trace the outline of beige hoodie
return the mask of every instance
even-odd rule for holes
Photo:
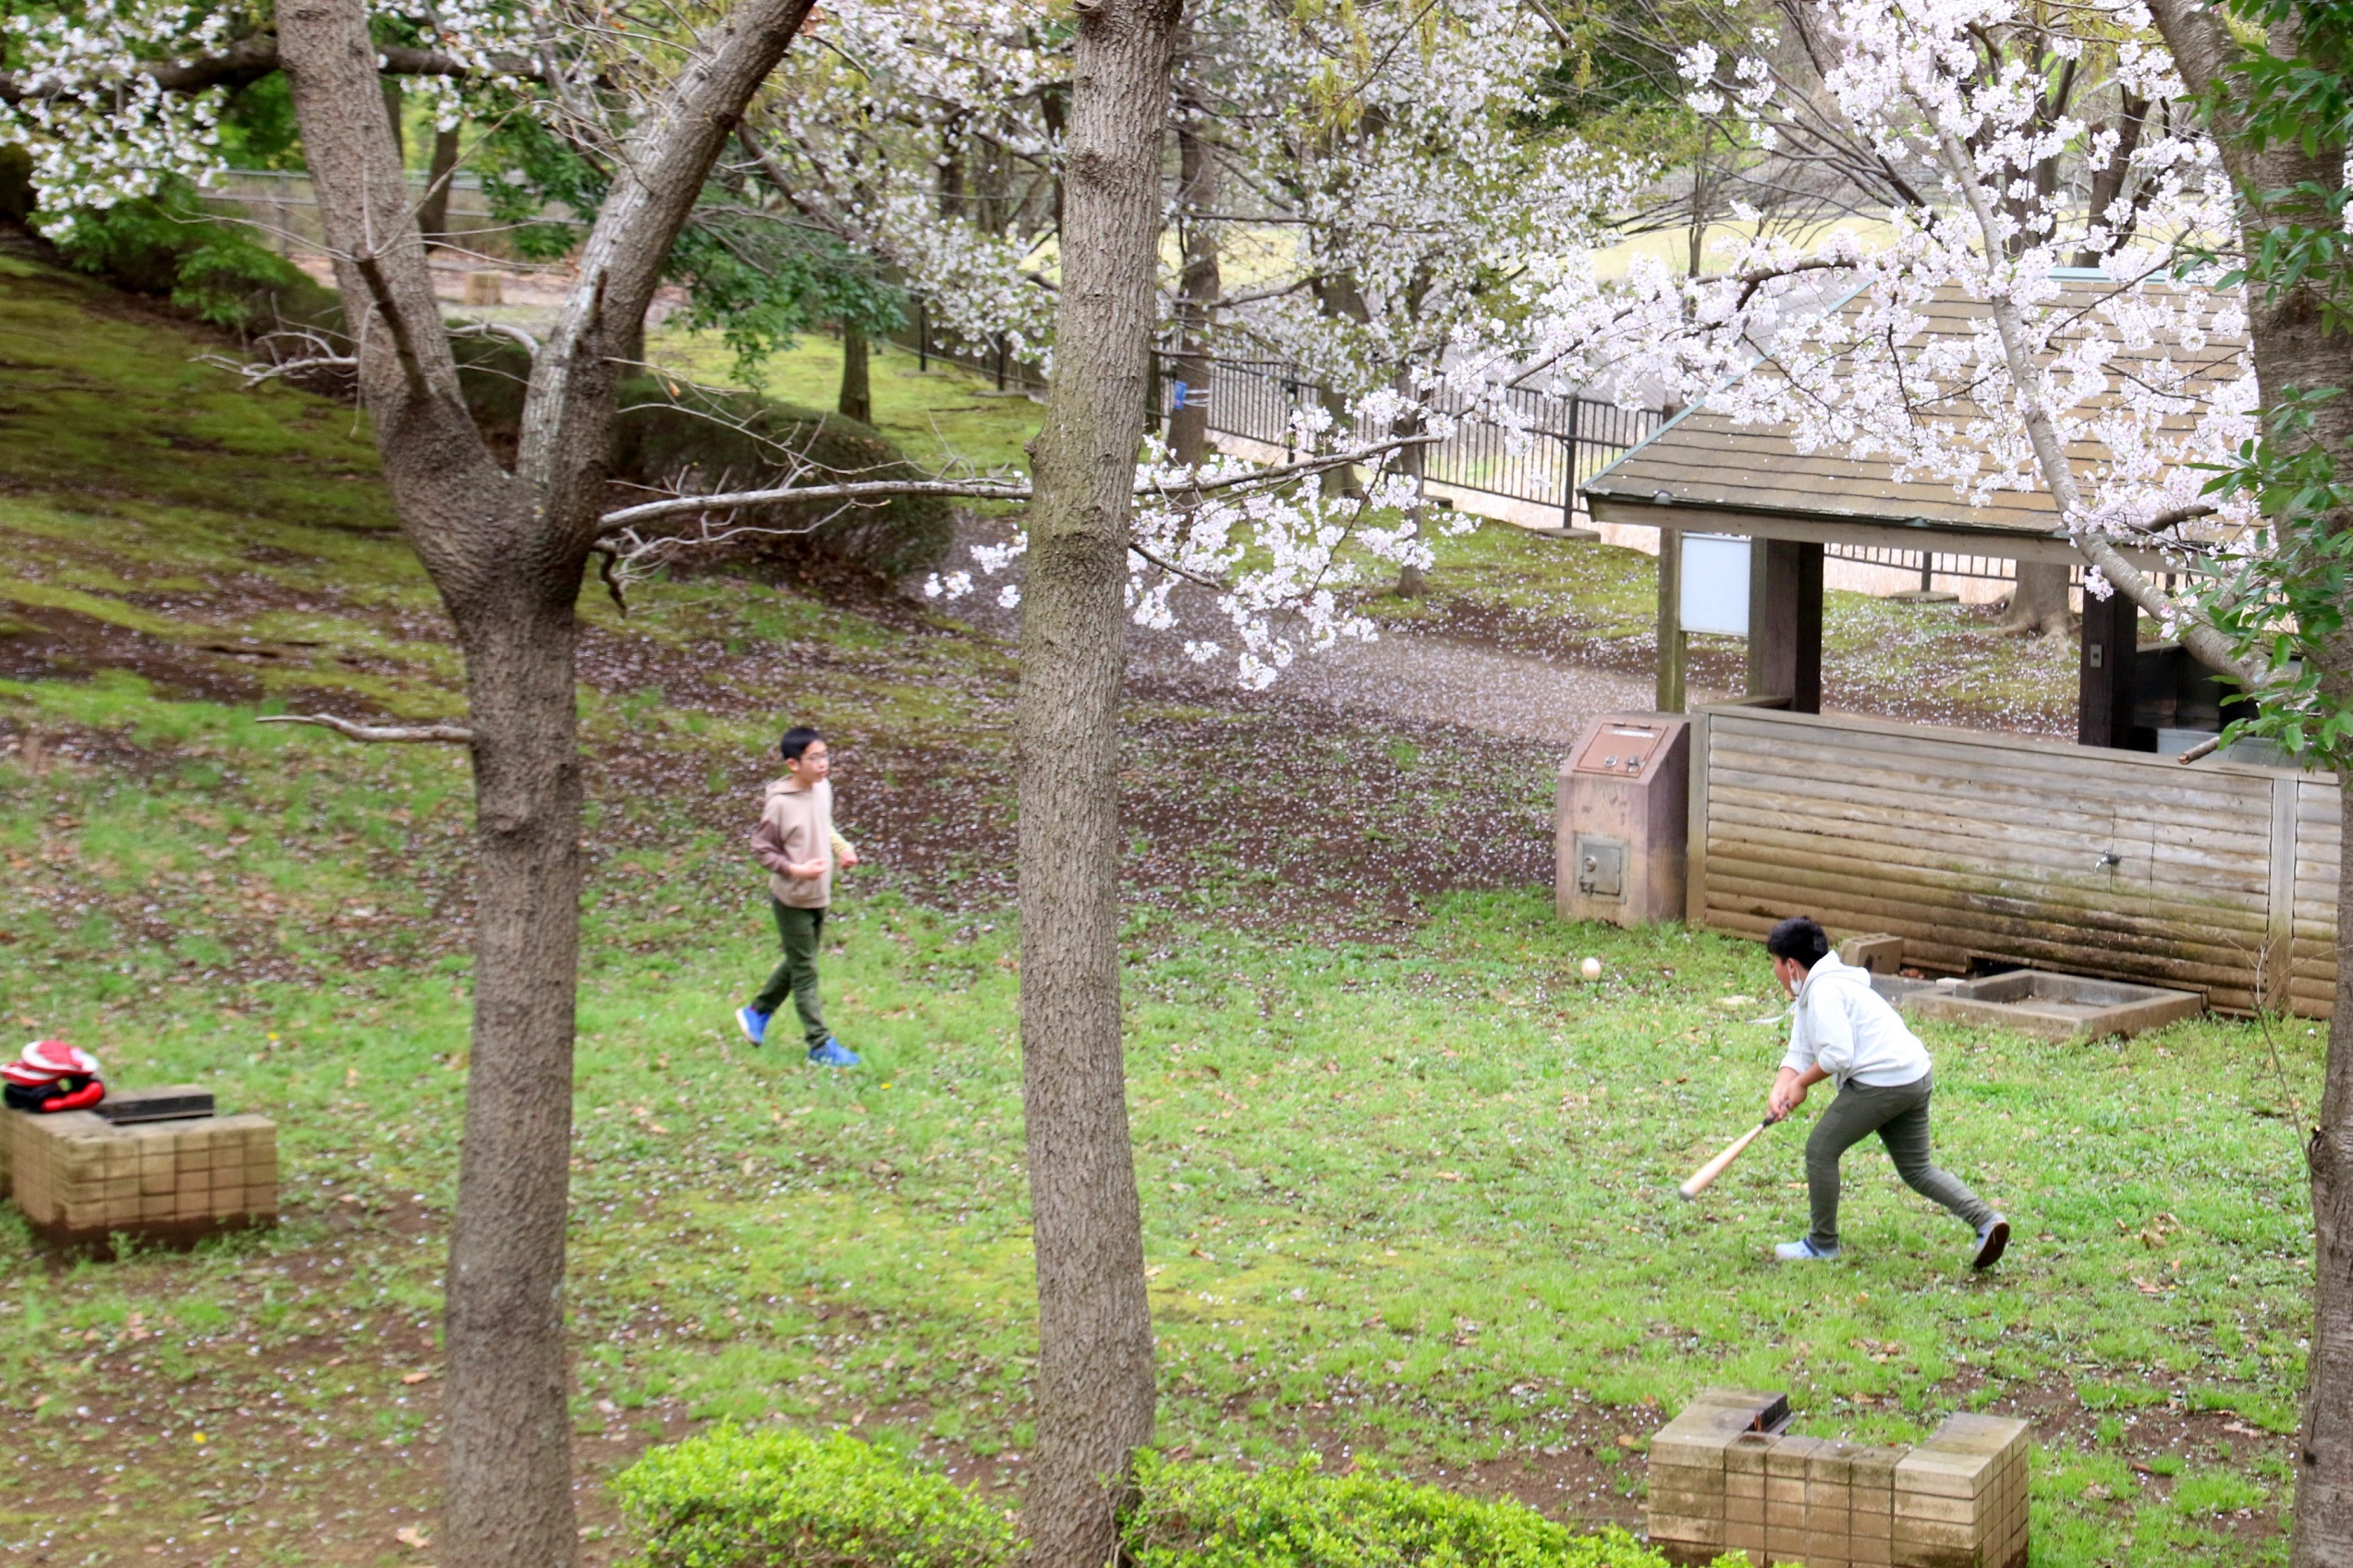
[[[851,847],[833,828],[831,781],[822,779],[811,788],[801,788],[787,776],[767,784],[762,819],[750,837],[754,857],[772,872],[769,886],[772,896],[790,907],[823,908],[829,906],[831,881],[837,854]],[[823,861],[825,871],[814,879],[795,878],[787,872],[790,865]]]

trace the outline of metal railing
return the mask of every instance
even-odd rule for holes
[[[235,169],[225,172],[214,184],[200,192],[201,203],[220,216],[243,220],[260,228],[258,242],[285,255],[323,249],[323,232],[310,176],[299,171]],[[477,176],[461,172],[452,176],[445,221],[452,242],[475,254],[495,261],[514,258],[511,228],[497,219]],[[562,207],[550,207],[538,221],[584,228],[585,225]],[[405,176],[412,201],[422,201],[429,183],[426,176],[410,170]]]
[[[1919,575],[1921,592],[1930,590],[1933,577],[1954,577],[2007,582],[2016,581],[2016,562],[2003,557],[1909,551],[1894,548],[1831,543],[1824,546],[1825,557]],[[2080,568],[2072,573],[2076,581],[2080,579]]]
[[[943,341],[934,331],[924,300],[917,297],[900,329],[889,334],[889,341],[919,356],[919,369],[927,369],[930,361],[935,359],[994,378],[997,391],[1006,393],[1043,393],[1047,383],[1036,367],[1014,358],[1002,335],[994,346],[980,349],[963,344]]]
[[[1578,485],[1659,429],[1665,416],[1655,409],[1628,409],[1605,402],[1512,388],[1504,395],[1520,432],[1471,409],[1471,400],[1458,394],[1442,394],[1435,407],[1457,421],[1449,439],[1425,452],[1423,476],[1427,482],[1559,509],[1571,521],[1584,509]],[[1322,406],[1327,390],[1293,365],[1273,360],[1215,359],[1206,396],[1209,431],[1297,456],[1296,411]],[[1163,351],[1159,409],[1164,423],[1175,407],[1179,383],[1173,373],[1173,354]],[[1201,390],[1188,386],[1183,393],[1189,403]]]

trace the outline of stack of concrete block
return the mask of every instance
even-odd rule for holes
[[[211,1116],[118,1124],[91,1111],[54,1114],[7,1113],[5,1126],[15,1200],[39,1236],[56,1246],[106,1248],[118,1232],[152,1244],[183,1245],[224,1231],[274,1224],[277,1208],[275,1124],[260,1115]]]
[[[1878,1447],[1783,1435],[1776,1429],[1787,1411],[1786,1398],[1753,1391],[1709,1390],[1652,1440],[1649,1529],[1653,1545],[1673,1562],[1709,1563],[1725,1552],[1743,1554],[1751,1564],[1804,1564],[1806,1568],[2024,1568],[2028,1544],[2027,1424],[2008,1418],[1957,1414],[1917,1448]]]

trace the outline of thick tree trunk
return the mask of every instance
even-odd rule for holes
[[[847,417],[872,425],[873,419],[870,371],[870,346],[868,337],[859,326],[846,322],[842,326],[843,367],[837,406],[838,412]]]
[[[2296,1463],[2298,1483],[2290,1562],[2293,1568],[2345,1568],[2353,1562],[2353,884],[2346,884],[2337,903],[2338,984],[2329,1039],[2323,1103],[2307,1148],[2316,1235],[2314,1317],[2307,1360],[2305,1404]],[[2292,141],[2258,152],[2244,135],[2232,105],[2243,102],[2229,77],[2240,51],[2219,9],[2190,0],[2153,0],[2152,11],[2191,94],[2214,92],[2224,106],[2213,125],[2225,165],[2241,194],[2248,250],[2254,250],[2263,231],[2297,215],[2266,212],[2250,195],[2296,189],[2341,190],[2347,149],[2325,142],[2308,149]],[[2324,331],[2324,283],[2316,279],[2274,293],[2249,289],[2249,328],[2262,407],[2274,407],[2292,392],[2353,388],[2353,335]],[[2353,446],[2353,397],[2339,395],[2313,406],[2310,442],[2345,462]],[[2353,638],[2330,641],[2319,672],[2325,699],[2340,708],[2353,704]],[[2299,45],[2290,22],[2272,30],[2270,47],[2281,59],[2295,58]],[[2323,525],[2339,531],[2353,522],[2338,515]],[[2353,871],[2352,843],[2344,869]],[[2345,823],[2353,830],[2353,799]]]
[[[2340,855],[2340,890],[2335,908],[2337,979],[2323,1100],[2306,1148],[2316,1238],[2315,1286],[2302,1426],[2295,1462],[2298,1478],[2290,1562],[2297,1568],[2343,1568],[2353,1562],[2353,837],[2347,836]],[[2330,699],[2340,706],[2353,704],[2353,683],[2331,681]],[[2342,832],[2353,836],[2353,792],[2347,790],[2340,815]],[[2353,649],[2348,649],[2337,669],[2353,668]]]
[[[534,365],[513,474],[494,461],[464,404],[381,92],[364,0],[283,0],[276,16],[323,225],[360,354],[359,382],[403,529],[442,595],[466,658],[476,792],[477,900],[472,1051],[445,1302],[448,1373],[446,1501],[435,1551],[444,1568],[566,1568],[576,1555],[563,1308],[582,803],[574,689],[575,599],[600,520],[620,348],[633,340],[677,235],[732,125],[804,21],[810,0],[741,0],[708,30],[621,143],[615,185],[579,253],[579,280]]]
[[[1209,395],[1213,369],[1207,346],[1211,309],[1223,288],[1217,230],[1206,215],[1215,209],[1219,175],[1212,152],[1197,130],[1198,104],[1184,104],[1177,122],[1179,162],[1178,212],[1184,237],[1179,307],[1179,348],[1172,373],[1185,398],[1171,412],[1168,437],[1172,457],[1180,464],[1196,467],[1206,460],[1209,444]]]
[[[2070,631],[2070,568],[2064,564],[2016,562],[2016,585],[1998,627],[2004,633],[2019,636],[2046,635],[2064,637]]]
[[[467,661],[477,809],[474,1017],[458,1191],[450,1246],[445,1335],[448,1363],[447,1495],[440,1545],[445,1562],[567,1564],[575,1550],[563,1306],[578,949],[582,788],[577,745],[574,663],[579,561],[521,562],[502,593],[467,606],[458,628]]]
[[[1138,1194],[1126,1108],[1120,991],[1116,733],[1125,646],[1126,548],[1152,334],[1170,68],[1180,0],[1101,0],[1079,8],[1053,383],[1042,432],[1032,444],[1034,489],[1023,597],[1018,727],[1024,1086],[1041,1335],[1034,1462],[1023,1518],[1036,1568],[1100,1568],[1112,1557],[1129,1455],[1151,1438],[1156,1395]]]
[[[419,212],[419,226],[427,245],[440,245],[447,243],[450,188],[460,152],[460,128],[454,127],[445,130],[437,129],[433,149],[428,188]]]

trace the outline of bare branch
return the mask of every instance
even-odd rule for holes
[[[452,336],[505,336],[519,344],[535,358],[541,346],[538,339],[519,325],[480,319],[466,319],[448,322],[448,331]]]
[[[1024,502],[1032,498],[1026,481],[974,478],[970,480],[891,480],[783,487],[699,496],[679,496],[641,504],[605,514],[599,525],[599,537],[611,537],[664,517],[765,505],[823,502],[864,504],[907,495]],[[1439,444],[1443,437],[1426,434],[1400,437],[1376,444],[1272,467],[1188,482],[1164,483],[1155,480],[1136,486],[1140,497],[1176,498],[1246,486],[1278,483],[1376,459],[1402,448]]]
[[[835,484],[794,486],[701,496],[685,496],[641,504],[605,514],[599,524],[599,537],[607,537],[668,517],[781,504],[824,502],[863,504],[906,496],[931,496],[1020,501],[1031,498],[1027,483],[977,480],[872,480]]]
[[[256,723],[313,725],[327,728],[357,742],[401,744],[436,743],[470,745],[474,738],[473,733],[464,726],[448,724],[408,726],[384,726],[362,724],[329,714],[288,715],[258,715]]]
[[[1229,585],[1200,574],[1168,560],[1149,549],[1131,541],[1126,546],[1130,553],[1152,565],[1179,578],[1215,591],[1224,591]]]
[[[2215,751],[2223,744],[2223,736],[2220,733],[2188,748],[2177,756],[2176,761],[2186,766]]]

